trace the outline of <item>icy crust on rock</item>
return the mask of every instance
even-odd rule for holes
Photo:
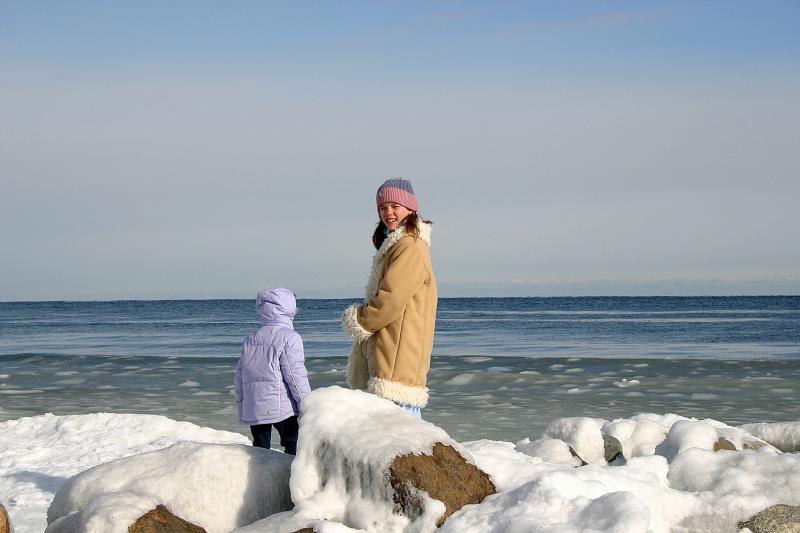
[[[739,429],[764,441],[784,452],[796,452],[800,451],[800,421],[792,422],[764,423],[757,423],[742,425]]]
[[[120,459],[93,467],[72,478],[56,494],[49,508],[47,533],[124,533],[134,520],[160,503],[166,506],[173,514],[202,527],[209,533],[225,533],[291,507],[288,486],[291,458],[283,453],[249,446],[180,442],[168,448]]]
[[[368,393],[335,387],[315,390],[303,400],[298,453],[292,466],[291,493],[299,515],[311,518],[333,520],[355,528],[376,532],[424,529],[434,523],[444,509],[441,503],[428,499],[421,515],[413,526],[406,517],[394,513],[393,492],[388,481],[388,469],[395,456],[411,453],[431,455],[434,443],[441,442],[458,446],[443,429],[416,418],[392,402]]]
[[[433,444],[440,442],[458,446],[444,430],[428,422],[416,418],[392,402],[362,391],[346,389],[336,386],[315,390],[303,399],[297,462],[293,464],[292,493],[293,499],[302,499],[319,487],[320,480],[314,469],[308,469],[304,466],[308,460],[313,461],[322,447],[332,447],[346,452],[345,458],[352,458],[384,471],[395,456],[410,453],[432,453]]]
[[[298,450],[291,471],[291,495],[296,509],[280,519],[273,518],[260,522],[246,531],[283,531],[285,522],[300,526],[316,521],[338,522],[354,529],[372,532],[405,531],[430,531],[435,529],[435,520],[445,511],[442,503],[423,496],[422,515],[412,520],[394,512],[393,492],[388,479],[389,466],[396,456],[412,453],[431,455],[434,443],[442,442],[463,450],[442,429],[415,417],[392,402],[368,393],[335,387],[316,389],[303,399]],[[474,461],[465,451],[466,460]]]

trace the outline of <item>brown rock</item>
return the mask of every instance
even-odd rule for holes
[[[314,533],[314,529],[309,527],[307,527],[302,529],[301,529],[294,532],[292,533]]]
[[[800,506],[793,506],[778,504],[767,508],[753,516],[746,521],[739,522],[737,526],[741,529],[746,527],[754,533],[800,533]]]
[[[9,518],[6,510],[4,506],[0,502],[0,533],[10,533],[11,529]]]
[[[164,505],[158,505],[156,508],[143,515],[128,528],[128,533],[206,533],[206,531],[201,527],[184,520],[174,515]]]
[[[714,451],[729,450],[736,451],[737,449],[734,444],[729,441],[723,437],[719,437],[719,439],[715,442],[713,447]]]
[[[446,510],[436,523],[440,526],[451,515],[465,505],[480,503],[485,497],[495,493],[496,489],[489,476],[474,465],[470,464],[452,447],[438,442],[433,447],[432,455],[418,455],[410,454],[397,456],[390,466],[390,482],[394,492],[395,506],[406,515],[413,518],[420,515],[422,507],[417,490],[427,492],[431,498],[441,501],[445,504]]]
[[[624,456],[621,442],[616,438],[610,435],[603,433],[602,436],[604,443],[604,457],[607,463],[611,463],[616,461],[620,461],[624,463]]]

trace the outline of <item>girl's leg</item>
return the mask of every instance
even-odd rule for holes
[[[280,442],[284,449],[285,453],[295,455],[299,431],[298,418],[296,415],[274,424],[280,436]]]
[[[253,445],[257,447],[261,447],[266,449],[270,449],[271,434],[272,424],[261,424],[259,425],[254,425],[250,426],[253,437]]]

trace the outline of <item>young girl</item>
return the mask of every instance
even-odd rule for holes
[[[241,423],[250,425],[254,446],[270,449],[271,427],[275,427],[280,436],[280,442],[287,454],[295,455],[298,436],[298,419],[300,403],[304,396],[311,392],[304,363],[304,353],[302,339],[293,329],[293,319],[297,311],[295,295],[288,289],[279,288],[261,291],[257,296],[256,309],[261,318],[262,327],[244,340],[234,379],[237,409]]]
[[[352,388],[363,389],[399,404],[414,415],[421,417],[421,410],[428,402],[427,376],[432,351],[438,294],[429,252],[431,229],[430,222],[421,220],[418,216],[419,205],[410,182],[404,179],[389,179],[379,187],[376,197],[379,221],[372,238],[376,251],[366,290],[365,304],[348,307],[343,316],[344,326],[354,341],[347,368],[348,383]]]

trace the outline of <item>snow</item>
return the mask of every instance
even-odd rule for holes
[[[603,439],[600,430],[605,421],[586,417],[570,417],[556,420],[549,425],[545,432],[545,437],[561,440],[567,444],[585,461],[590,464],[605,464]]]
[[[167,448],[124,458],[96,466],[75,476],[58,491],[49,508],[47,533],[85,533],[126,532],[128,524],[155,507],[154,502],[165,504],[172,513],[202,527],[209,533],[226,533],[239,526],[247,525],[275,513],[291,508],[288,486],[291,459],[283,453],[237,444],[205,444],[193,442],[180,442]],[[122,512],[128,512],[131,507],[137,510],[130,522],[114,519]]]
[[[571,453],[569,444],[561,440],[548,437],[543,437],[533,442],[526,438],[519,442],[516,447],[517,451],[535,457],[540,458],[548,463],[575,466],[579,466],[582,464],[580,459]]]
[[[665,440],[667,433],[667,427],[650,419],[630,419],[616,420],[603,425],[603,429],[605,433],[618,439],[622,446],[624,456],[629,459],[635,457],[654,455],[656,446]]]
[[[386,481],[386,473],[393,457],[410,453],[431,453],[434,443],[443,442],[457,446],[442,429],[415,417],[391,402],[361,391],[351,391],[336,386],[315,390],[303,400],[297,456],[292,465],[291,488],[292,499],[295,504],[294,516],[309,520],[324,520],[344,522],[355,528],[379,531],[423,530],[432,528],[443,509],[440,503],[428,500],[422,516],[413,522],[393,512],[392,492]]]
[[[736,523],[775,503],[797,505],[800,491],[800,454],[780,452],[797,448],[800,422],[766,423],[733,427],[717,420],[649,413],[613,420],[578,417],[554,419],[543,435],[533,435],[516,443],[491,440],[454,443],[443,429],[415,418],[392,403],[359,391],[331,387],[316,390],[304,400],[298,456],[293,460],[282,453],[253,448],[244,436],[150,415],[99,414],[59,416],[48,414],[0,423],[0,500],[7,507],[15,533],[41,533],[47,526],[48,507],[51,523],[46,533],[123,532],[137,518],[161,502],[179,516],[215,532],[257,533],[291,531],[312,525],[318,533],[430,532],[443,506],[438,502],[424,498],[422,516],[412,519],[393,514],[391,496],[383,473],[397,454],[429,452],[439,440],[451,444],[492,478],[498,491],[478,505],[465,506],[446,521],[441,532],[568,532],[591,531],[641,533],[736,531]],[[603,433],[619,439],[626,461],[608,466],[603,457]],[[734,444],[741,451],[712,450],[720,436]],[[589,464],[582,467],[570,448]]]
[[[750,434],[767,442],[778,449],[784,452],[795,452],[800,451],[800,424],[793,422],[781,422],[777,423],[759,423],[742,425],[740,429]]]
[[[96,465],[124,457],[164,448],[183,440],[199,442],[250,443],[245,437],[239,434],[200,427],[187,422],[178,422],[162,416],[145,415],[96,413],[98,414],[58,416],[50,414],[7,421],[0,424],[0,500],[6,507],[16,533],[40,533],[45,530],[47,509],[56,491],[71,477]]]

